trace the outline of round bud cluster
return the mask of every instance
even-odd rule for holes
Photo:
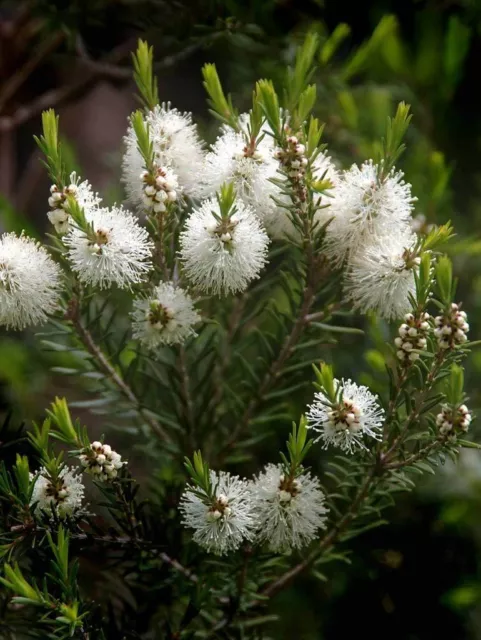
[[[155,166],[153,173],[146,171],[142,172],[140,178],[144,185],[143,190],[143,201],[145,206],[156,213],[162,213],[166,211],[169,204],[177,201],[178,181],[176,176],[169,168]]]
[[[113,451],[109,445],[94,441],[80,456],[80,460],[83,467],[101,481],[107,481],[114,480],[117,476],[119,469],[126,463],[122,462],[120,454]]]
[[[305,148],[304,144],[300,143],[296,136],[290,135],[287,139],[287,149],[277,149],[275,153],[276,156],[284,167],[289,177],[294,180],[301,180],[304,175],[308,161],[305,155]]]
[[[333,407],[327,412],[328,421],[333,428],[338,431],[348,430],[353,433],[359,431],[362,427],[360,419],[361,415],[361,411],[351,399],[343,398],[339,405]]]
[[[431,329],[430,316],[428,313],[422,313],[417,317],[411,313],[407,313],[404,318],[404,323],[399,327],[398,334],[394,342],[397,349],[396,355],[402,363],[408,364],[419,359],[420,354],[415,352],[415,350],[420,351],[425,350],[427,346],[427,337]]]
[[[60,234],[64,234],[68,231],[69,225],[69,215],[66,209],[67,201],[67,196],[77,196],[77,185],[73,183],[61,190],[56,185],[52,185],[50,189],[51,194],[48,200],[49,205],[51,209],[47,214],[50,222],[54,225],[56,231]]]
[[[467,322],[467,316],[465,312],[460,310],[459,306],[453,303],[449,312],[435,318],[435,328],[434,333],[441,349],[452,349],[459,345],[461,345],[467,341],[467,334],[469,330],[469,325]]]
[[[281,474],[279,481],[278,494],[279,502],[284,504],[288,503],[300,492],[301,486],[300,481]]]
[[[465,404],[464,404],[454,409],[448,405],[443,405],[440,412],[436,418],[436,423],[439,428],[440,434],[444,436],[455,436],[457,432],[466,433],[472,420],[472,416]]]
[[[212,522],[219,520],[222,518],[228,518],[232,515],[232,511],[229,505],[228,497],[224,494],[219,494],[216,499],[214,503],[211,507],[207,513],[207,519]]]

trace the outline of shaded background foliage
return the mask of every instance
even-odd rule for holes
[[[193,111],[208,140],[215,136],[216,126],[208,114],[200,80],[200,66],[206,61],[215,61],[223,81],[241,110],[248,108],[253,81],[263,76],[277,78],[307,29],[315,28],[326,40],[316,77],[318,88],[317,115],[326,122],[325,139],[333,156],[344,166],[371,156],[394,104],[403,99],[411,104],[414,117],[402,166],[418,198],[417,209],[430,222],[453,221],[458,234],[450,248],[460,280],[459,296],[469,313],[473,339],[479,335],[481,303],[481,260],[480,125],[479,62],[481,54],[481,5],[475,0],[416,2],[380,0],[363,3],[274,0],[179,0],[174,2],[158,0],[40,0],[30,3],[2,2],[0,10],[0,230],[33,229],[39,236],[45,232],[48,184],[31,137],[40,130],[40,110],[54,105],[59,111],[71,164],[112,202],[123,198],[119,184],[120,140],[135,102],[128,58],[139,35],[155,46],[161,100],[171,100],[176,107]],[[328,582],[306,577],[277,598],[273,613],[282,613],[283,625],[272,624],[268,633],[274,638],[340,638],[352,633],[412,640],[436,637],[481,638],[481,524],[478,513],[481,500],[481,460],[467,450],[458,469],[447,466],[434,481],[424,481],[418,492],[403,497],[391,514],[392,524],[355,539],[350,566],[340,564],[330,568]],[[87,395],[81,385],[50,369],[54,359],[31,335],[0,334],[0,420],[14,410],[14,414],[0,434],[0,455],[8,456],[18,423],[39,416],[53,395],[65,394],[81,403]],[[339,370],[381,391],[387,326],[368,317],[356,321],[361,333],[345,335],[335,357]],[[476,382],[481,370],[481,353],[474,353],[467,366],[467,383],[474,411],[480,405]],[[269,458],[269,450],[286,438],[285,428],[268,439],[259,457]],[[299,413],[312,393],[304,388],[292,400],[292,413]],[[128,457],[141,482],[148,474],[135,451]],[[102,418],[85,415],[85,420],[105,433]],[[111,594],[128,604],[128,594],[117,593],[113,571]],[[88,573],[95,590],[94,557]],[[114,435],[118,450],[122,451],[122,433]],[[326,355],[335,345],[327,344]]]

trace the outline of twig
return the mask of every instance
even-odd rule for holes
[[[167,442],[173,442],[170,436],[164,429],[141,405],[140,401],[127,383],[122,378],[109,361],[99,346],[97,345],[88,329],[83,324],[81,320],[79,303],[77,299],[71,301],[67,314],[65,318],[71,321],[80,339],[87,350],[92,356],[100,369],[120,391],[129,402],[135,407],[139,414],[145,421],[156,435]]]
[[[296,320],[290,332],[286,337],[282,347],[277,358],[272,364],[266,373],[255,396],[251,400],[248,404],[238,424],[223,447],[222,452],[228,451],[236,442],[239,437],[247,428],[257,408],[262,404],[265,395],[278,377],[285,363],[291,355],[297,342],[302,334],[303,330],[306,325],[306,318],[315,298],[315,290],[312,282],[308,282],[304,290],[302,303]]]
[[[19,70],[14,73],[4,85],[0,97],[0,114],[9,100],[13,97],[18,90],[27,80],[31,74],[47,56],[59,46],[65,38],[65,33],[59,31],[53,35],[50,39],[41,43],[34,53]]]
[[[276,594],[291,583],[298,575],[302,573],[326,550],[332,546],[339,536],[357,515],[360,507],[367,496],[370,486],[379,470],[377,464],[370,469],[356,495],[348,510],[344,515],[331,529],[323,538],[317,548],[301,562],[287,571],[269,585],[261,592],[263,596],[270,597]],[[263,601],[258,601],[253,604],[259,604]]]
[[[12,116],[8,117],[0,118],[0,131],[8,131],[26,122],[44,110],[62,103],[90,85],[99,75],[92,70],[88,70],[83,78],[79,78],[68,84],[62,87],[45,92],[29,104],[24,106],[20,106]],[[135,41],[130,39],[125,42],[114,49],[104,58],[104,62],[109,63],[114,63],[123,59],[132,49]]]
[[[156,550],[157,546],[149,541],[138,538],[133,538],[125,536],[118,537],[109,535],[101,536],[86,534],[71,534],[72,539],[82,541],[113,545],[116,544],[122,546],[130,546]],[[160,552],[158,555],[164,563],[169,565],[188,578],[191,582],[198,583],[198,576],[185,567],[177,560],[171,557],[165,552]]]
[[[195,425],[195,418],[192,397],[190,391],[190,380],[186,360],[186,352],[185,348],[182,344],[179,349],[179,359],[181,383],[181,393],[185,406],[188,431],[191,440],[190,444],[193,451],[195,447],[195,443],[193,440]]]

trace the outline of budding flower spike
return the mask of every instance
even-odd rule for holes
[[[112,209],[104,208],[84,211],[88,229],[73,226],[64,238],[64,243],[68,249],[68,257],[74,270],[83,283],[101,288],[107,288],[115,284],[122,288],[126,288],[145,279],[146,275],[150,270],[153,245],[146,230],[140,226],[132,214],[121,207],[113,207]]]
[[[59,302],[62,274],[59,267],[40,244],[23,235],[17,236],[13,233],[7,233],[0,236],[0,326],[15,329],[23,329],[28,326],[43,324],[48,320],[48,316],[56,311]]]
[[[48,200],[49,205],[51,209],[47,214],[50,221],[59,235],[63,235],[68,232],[70,226],[71,220],[68,208],[68,196],[73,197],[81,208],[88,211],[97,209],[101,203],[101,198],[93,192],[90,183],[87,181],[80,182],[80,179],[74,171],[70,175],[70,184],[62,190],[56,185],[52,185],[50,191],[51,194]]]
[[[35,515],[40,516],[42,511],[45,511],[53,516],[55,512],[60,519],[73,516],[82,512],[82,503],[84,495],[84,486],[82,482],[80,473],[73,468],[69,468],[65,465],[60,472],[56,481],[52,481],[45,467],[40,468],[34,485],[30,505],[35,507]],[[31,480],[36,476],[31,473]]]
[[[412,313],[407,313],[404,318],[404,322],[400,325],[397,336],[394,341],[397,350],[396,354],[401,363],[407,365],[418,360],[420,356],[419,351],[425,351],[427,348],[427,338],[432,331],[431,320],[431,316],[425,312],[421,312],[417,317]]]
[[[202,320],[194,307],[192,299],[182,288],[176,286],[172,283],[160,283],[148,298],[138,298],[133,301],[134,309],[131,314],[133,337],[138,340],[149,349],[153,350],[165,344],[182,344],[188,337],[196,335],[193,326]]]
[[[444,350],[453,349],[464,344],[467,340],[467,334],[469,331],[469,325],[467,322],[467,313],[461,310],[459,305],[452,303],[450,309],[442,315],[436,316],[434,322],[435,326],[434,333],[438,341],[439,347]]]
[[[326,242],[326,251],[333,263],[340,266],[345,259],[352,256],[360,249],[376,240],[380,242],[389,237],[409,235],[414,199],[411,194],[411,185],[404,182],[402,172],[391,171],[383,180],[379,180],[379,169],[371,160],[359,166],[355,165],[343,173],[337,183],[328,213],[333,218],[327,229]]]
[[[148,128],[150,140],[153,146],[154,160],[157,168],[168,172],[172,187],[171,191],[176,190],[183,191],[187,196],[195,197],[199,195],[200,183],[204,161],[204,155],[203,146],[190,113],[182,113],[168,104],[156,105],[145,117],[145,124]],[[143,211],[145,204],[145,185],[143,176],[146,170],[145,161],[139,150],[136,133],[131,122],[124,141],[126,149],[122,163],[122,179],[125,184],[128,202],[139,211]]]
[[[251,281],[260,277],[260,272],[266,263],[269,238],[252,210],[234,197],[233,191],[230,191],[229,200],[223,200],[226,190],[220,198],[211,198],[203,202],[199,208],[195,208],[186,223],[185,229],[180,236],[180,256],[187,276],[194,286],[205,292],[210,292],[216,295],[225,295],[245,290]]]
[[[122,461],[120,454],[112,450],[108,444],[103,444],[99,441],[95,441],[87,448],[79,456],[82,467],[100,481],[107,482],[114,480],[117,476],[120,469],[127,463]]]
[[[469,429],[472,419],[471,413],[466,405],[464,404],[454,408],[450,404],[445,404],[441,407],[441,411],[436,417],[436,425],[438,426],[440,435],[456,441],[456,435],[466,433]]]
[[[321,441],[324,449],[331,445],[336,446],[349,453],[353,453],[357,450],[366,449],[365,436],[378,440],[381,439],[384,417],[384,411],[377,402],[377,397],[366,386],[358,385],[350,380],[341,380],[333,379],[331,390],[322,389],[315,394],[313,404],[308,407],[307,418],[307,426],[320,434],[315,441]]]

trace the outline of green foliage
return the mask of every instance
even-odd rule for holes
[[[206,64],[202,69],[203,80],[204,87],[209,97],[208,102],[211,108],[210,112],[221,121],[235,129],[238,130],[238,115],[233,106],[231,96],[225,96],[222,87],[216,68],[214,64]]]
[[[148,43],[139,39],[137,50],[132,56],[134,71],[134,79],[140,94],[140,97],[146,109],[151,110],[158,105],[159,101],[157,83],[153,70],[153,47],[148,45]]]
[[[58,126],[59,118],[52,109],[42,112],[42,119],[43,135],[34,138],[38,146],[45,156],[45,163],[52,181],[59,189],[63,189],[66,179],[64,162],[62,156],[61,146],[59,142]]]

